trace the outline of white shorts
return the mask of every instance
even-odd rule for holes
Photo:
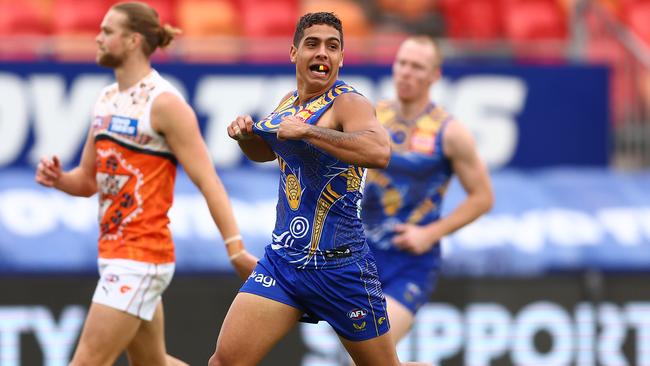
[[[99,258],[98,263],[100,277],[92,301],[101,304],[126,312],[147,321],[151,321],[162,294],[172,280],[175,268],[175,263],[155,264],[124,259],[107,259]]]

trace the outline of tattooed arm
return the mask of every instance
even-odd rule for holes
[[[366,98],[357,94],[349,93],[337,97],[328,118],[332,122],[317,126],[306,124],[294,116],[286,118],[280,125],[278,132],[278,139],[302,139],[345,162],[359,166],[371,168],[385,168],[388,164],[390,157],[390,145],[387,132],[376,119],[374,109]]]

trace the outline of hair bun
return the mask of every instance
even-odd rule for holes
[[[159,47],[163,48],[169,45],[172,41],[178,34],[182,33],[180,29],[174,27],[169,24],[166,24],[160,28]]]

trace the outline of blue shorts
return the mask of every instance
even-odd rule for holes
[[[258,263],[255,269],[239,291],[251,293],[283,303],[303,311],[305,320],[309,322],[327,321],[342,338],[354,341],[361,341],[377,337],[387,332],[390,328],[387,315],[385,298],[382,291],[374,260],[370,254],[357,261],[338,268],[320,270],[306,269],[298,269],[284,260],[267,247],[265,255]]]
[[[382,250],[373,250],[372,251],[377,264],[381,283],[384,294],[393,298],[407,308],[411,313],[415,314],[420,306],[428,301],[435,288],[438,276],[440,260],[440,256],[431,253],[427,253],[420,256],[415,256],[402,251]]]

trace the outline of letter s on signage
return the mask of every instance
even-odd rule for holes
[[[524,82],[520,78],[491,75],[483,76],[470,76],[459,79],[454,86],[455,94],[450,110],[457,118],[467,125],[474,135],[480,155],[489,167],[500,167],[506,165],[513,158],[518,142],[518,125],[515,117],[524,107],[527,88]]]

